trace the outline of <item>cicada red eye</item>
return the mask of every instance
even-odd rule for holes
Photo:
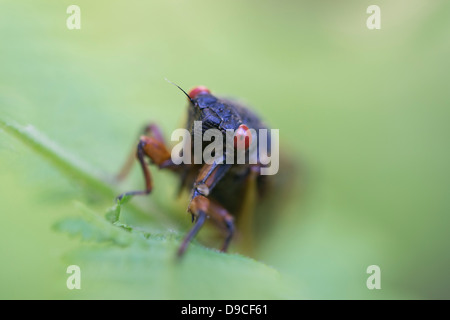
[[[252,141],[252,137],[251,133],[249,129],[245,124],[241,124],[236,131],[234,137],[234,145],[235,149],[243,145],[246,151],[249,147]]]
[[[191,99],[196,99],[196,97],[200,94],[206,93],[210,93],[210,91],[207,87],[203,86],[197,86],[190,90],[189,95]]]

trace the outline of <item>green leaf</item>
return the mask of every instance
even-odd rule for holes
[[[5,120],[0,118],[0,127],[21,141],[38,154],[42,156],[69,178],[74,180],[89,190],[87,191],[93,191],[108,199],[115,199],[118,193],[113,186],[116,182],[114,178],[94,168],[84,161],[78,158],[64,149],[41,132],[31,125],[24,126],[12,120]],[[177,223],[171,220],[164,214],[152,207],[152,215],[150,215],[141,208],[132,203],[127,206],[135,216],[143,216],[147,219],[159,218],[152,221],[156,224],[160,224],[176,228]],[[130,200],[131,196],[124,196],[117,204],[124,204]]]
[[[81,202],[76,202],[80,216],[64,217],[54,224],[54,229],[80,239],[78,247],[66,254],[63,261],[81,266],[83,276],[83,291],[76,297],[91,298],[111,298],[196,299],[237,299],[242,298],[265,299],[293,297],[293,292],[276,270],[252,259],[236,254],[226,254],[204,247],[193,241],[183,259],[177,259],[175,254],[183,235],[165,230],[153,233],[121,222],[121,211],[124,204],[129,201],[131,197],[124,197],[108,210],[104,216],[89,208]],[[111,185],[112,179],[72,156],[32,126],[22,126],[13,121],[0,120],[0,124],[9,132],[41,155],[62,172],[84,185],[95,189],[104,196],[111,198],[116,194]],[[132,203],[128,203],[126,207],[132,207]]]
[[[81,203],[77,202],[77,206],[82,215],[75,217],[67,217],[57,221],[53,227],[58,231],[67,233],[72,236],[80,236],[82,240],[103,243],[101,242],[112,243],[119,246],[127,246],[133,243],[134,239],[130,237],[128,233],[123,228],[111,227],[112,225],[109,221],[96,214]]]
[[[195,242],[191,244],[185,257],[178,259],[175,254],[181,239],[180,235],[175,233],[161,234],[149,234],[125,225],[118,226],[111,223],[80,203],[76,203],[80,210],[80,216],[63,219],[54,225],[56,230],[74,235],[78,235],[87,242],[65,256],[65,262],[79,265],[82,271],[84,289],[81,294],[82,298],[136,299],[235,299],[251,297],[257,299],[287,298],[292,296],[292,292],[277,271],[259,262],[240,255],[222,253],[202,247]]]
[[[116,204],[108,210],[105,216],[107,220],[111,222],[112,223],[114,223],[118,221],[120,216],[120,210],[121,206],[118,204]]]
[[[6,121],[0,118],[0,126],[38,153],[51,163],[55,167],[76,180],[80,183],[92,186],[99,192],[107,196],[113,196],[114,192],[110,185],[114,180],[102,172],[93,168],[82,160],[69,153],[34,127],[30,125],[23,126],[12,120]]]

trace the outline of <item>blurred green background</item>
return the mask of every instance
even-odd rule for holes
[[[111,187],[111,195],[72,176],[12,135],[5,126],[0,127],[0,243],[0,298],[161,298],[232,298],[383,299],[450,298],[449,165],[450,3],[446,1],[282,1],[163,1],[75,1],[81,8],[81,30],[68,30],[66,25],[68,1],[0,1],[0,119],[7,123],[31,124],[69,154],[108,176],[118,172],[143,124],[151,120],[160,124],[167,137],[181,123],[186,111],[185,97],[163,79],[167,78],[187,89],[201,83],[219,94],[243,98],[274,128],[279,128],[281,143],[306,170],[299,178],[307,187],[278,214],[279,222],[259,246],[258,263],[235,254],[223,255],[193,244],[182,264],[176,264],[170,258],[189,224],[185,199],[174,201],[176,179],[169,173],[155,172],[155,193],[146,199],[137,199],[124,214],[135,227],[159,235],[142,244],[114,246],[116,240],[94,243],[55,231],[57,220],[67,228],[89,229],[77,218],[81,212],[97,212],[100,218],[113,204],[113,194],[143,186],[138,166],[124,184]],[[81,265],[83,289],[71,291],[66,288],[66,269],[69,264]],[[381,290],[366,289],[366,267],[375,264],[381,267]],[[373,3],[381,7],[381,30],[366,29],[367,7]]]

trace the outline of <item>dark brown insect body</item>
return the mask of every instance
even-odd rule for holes
[[[268,190],[272,188],[275,176],[267,175],[261,175],[261,170],[264,166],[260,160],[260,134],[267,134],[267,147],[269,154],[271,146],[269,129],[264,133],[260,133],[260,129],[267,129],[258,116],[245,107],[233,101],[217,98],[206,87],[196,87],[187,94],[189,101],[187,126],[193,141],[200,132],[194,130],[194,121],[201,121],[201,132],[202,136],[208,129],[216,129],[223,133],[223,144],[225,151],[222,161],[215,161],[209,164],[203,161],[199,164],[175,164],[159,130],[156,125],[152,124],[146,127],[145,135],[141,136],[137,149],[137,158],[140,163],[146,182],[146,189],[142,191],[133,191],[122,194],[119,198],[128,195],[149,194],[153,188],[150,173],[144,158],[148,157],[153,163],[161,168],[169,169],[180,176],[182,188],[187,188],[191,190],[191,199],[187,209],[192,215],[194,226],[186,236],[178,251],[179,257],[183,254],[189,242],[197,233],[205,222],[206,218],[210,217],[225,228],[227,233],[226,238],[222,247],[222,251],[226,251],[235,231],[235,220],[241,220],[239,224],[243,226],[241,233],[251,233],[249,225],[255,210],[255,206],[267,198]],[[226,130],[231,130],[235,132],[234,138],[235,148],[237,148],[237,140],[244,140],[239,146],[245,149],[246,160],[244,164],[228,163],[225,159],[227,152]],[[251,136],[248,129],[254,129],[257,135],[256,147],[250,148]],[[257,160],[251,165],[248,160],[253,153]],[[211,142],[204,142],[201,145],[202,153]],[[193,155],[195,151],[193,142],[190,147]],[[128,168],[123,170],[121,176],[127,172]],[[250,238],[254,236],[246,234]]]

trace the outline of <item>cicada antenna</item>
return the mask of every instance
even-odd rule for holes
[[[165,79],[166,81],[175,86],[179,89],[188,97],[189,101],[193,104],[195,104],[193,100],[189,95],[189,94],[184,91],[180,86],[171,81],[166,78]]]

